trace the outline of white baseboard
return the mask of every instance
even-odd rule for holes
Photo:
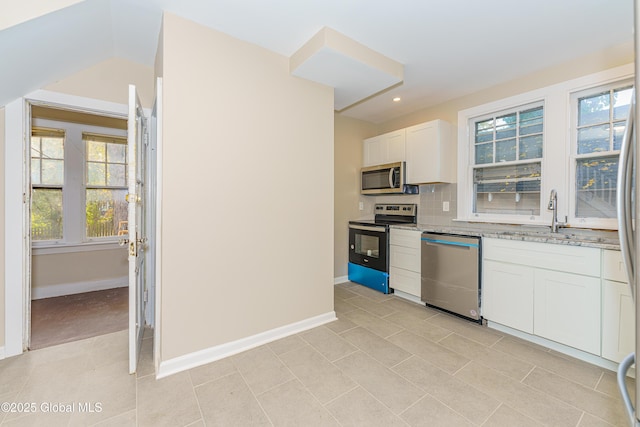
[[[420,297],[401,291],[394,289],[394,295],[396,296],[404,299],[418,304],[424,306],[425,304],[421,299]]]
[[[160,363],[156,377],[158,379],[166,377],[199,366],[216,361],[259,346],[306,330],[314,328],[333,321],[337,320],[334,310],[327,313],[277,328],[248,337],[174,358]]]
[[[80,293],[128,286],[128,277],[122,277],[96,281],[77,282],[73,283],[34,287],[32,289],[32,300]]]
[[[349,281],[348,276],[341,276],[339,277],[335,277],[334,280],[334,285],[340,284]]]

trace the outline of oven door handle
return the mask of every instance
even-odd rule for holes
[[[350,224],[348,228],[353,229],[365,231],[382,232],[386,232],[386,227],[366,226]]]

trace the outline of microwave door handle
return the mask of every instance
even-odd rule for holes
[[[390,168],[389,175],[389,188],[395,188],[394,185],[394,176],[395,168]]]

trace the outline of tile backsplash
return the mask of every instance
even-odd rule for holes
[[[360,196],[360,200],[364,205],[361,218],[373,218],[373,209],[375,204],[380,203],[416,203],[418,206],[418,223],[422,224],[445,225],[451,225],[457,214],[457,184],[435,184],[421,185],[417,195],[399,195],[377,196]],[[449,211],[443,211],[443,202],[449,202]]]

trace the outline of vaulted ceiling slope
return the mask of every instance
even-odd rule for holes
[[[573,59],[632,41],[633,0],[547,0],[525,1],[501,0],[411,0],[398,2],[361,0],[325,0],[321,1],[275,0],[83,0],[66,7],[0,30],[0,106],[18,97],[111,57],[121,57],[149,66],[153,65],[163,11],[167,11],[290,57],[323,27],[329,27],[381,54],[404,65],[404,83],[344,111],[345,115],[374,122],[380,122],[480,90]],[[389,100],[397,95],[403,98],[397,106]]]

